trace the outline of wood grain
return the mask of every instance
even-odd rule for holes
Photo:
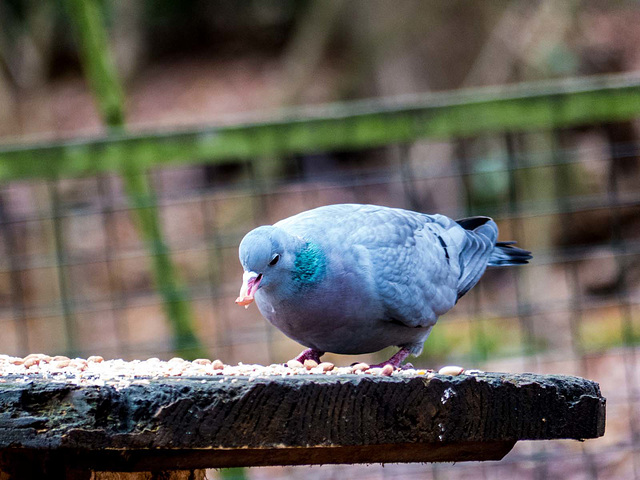
[[[0,470],[7,472],[15,465],[45,462],[97,470],[123,471],[186,470],[231,466],[330,463],[456,461],[502,458],[519,439],[595,438],[604,434],[605,402],[596,383],[578,377],[488,373],[476,375],[416,377],[357,375],[303,375],[256,378],[245,377],[163,378],[121,388],[110,385],[79,385],[40,378],[3,378],[0,391]]]

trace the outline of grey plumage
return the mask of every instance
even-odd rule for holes
[[[475,217],[456,221],[441,215],[430,215],[399,209],[370,205],[342,204],[322,207],[298,214],[269,226],[260,227],[248,233],[239,245],[240,260],[245,271],[245,280],[238,303],[245,305],[254,299],[261,313],[285,334],[319,354],[326,352],[356,354],[373,352],[395,344],[408,353],[419,354],[426,339],[439,316],[450,310],[463,295],[477,283],[487,267],[527,263],[531,253],[513,246],[513,242],[497,242],[498,227],[489,217]]]

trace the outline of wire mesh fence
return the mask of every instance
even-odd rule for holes
[[[485,133],[432,136],[428,127],[399,142],[386,133],[384,115],[374,130],[379,139],[368,146],[345,144],[343,132],[335,131],[336,142],[307,148],[302,140],[292,141],[293,132],[311,140],[318,128],[317,118],[272,124],[268,143],[263,136],[249,141],[236,130],[231,138],[242,139],[248,147],[218,153],[209,145],[216,132],[189,134],[177,143],[203,139],[205,154],[172,166],[139,152],[148,170],[141,171],[153,192],[132,201],[120,176],[106,168],[93,168],[82,155],[96,155],[98,164],[106,165],[139,139],[120,137],[70,145],[5,148],[0,154],[6,181],[0,189],[0,352],[18,355],[39,351],[55,354],[133,358],[195,354],[194,345],[175,343],[176,331],[167,320],[166,297],[159,291],[150,267],[154,257],[170,252],[193,311],[195,333],[209,355],[230,363],[272,363],[291,359],[301,348],[263,320],[256,309],[244,310],[233,304],[242,278],[236,248],[243,235],[252,228],[316,206],[345,202],[381,204],[458,217],[482,214],[496,219],[503,240],[515,240],[534,253],[534,262],[523,268],[489,270],[480,283],[436,326],[415,366],[433,367],[452,362],[480,369],[576,374],[599,381],[608,402],[607,434],[602,440],[583,443],[522,443],[500,463],[456,465],[266,469],[250,470],[251,478],[287,476],[389,478],[420,475],[429,478],[503,478],[516,474],[525,478],[640,478],[640,422],[636,405],[640,396],[639,313],[640,239],[640,146],[635,135],[636,119],[629,111],[612,123],[579,120],[580,127],[534,124],[531,128],[488,125]],[[134,211],[154,207],[160,218],[162,242],[150,243],[139,234]],[[366,361],[384,360],[391,351],[357,358]],[[153,151],[162,152],[163,139],[149,136]],[[79,169],[70,177],[64,176],[76,158]],[[348,114],[331,126],[352,125]],[[334,356],[335,363],[351,363],[353,358]],[[544,93],[551,99],[562,93],[562,89]],[[34,168],[14,162],[30,158]],[[621,95],[621,89],[611,89],[608,96]],[[425,115],[412,122],[430,122]],[[247,127],[250,135],[257,131],[255,125]]]

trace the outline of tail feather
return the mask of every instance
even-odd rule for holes
[[[532,255],[529,251],[513,246],[517,242],[497,242],[489,258],[488,266],[502,266],[527,264],[532,257]]]
[[[497,226],[493,220],[489,217],[480,216],[479,216],[455,220],[457,221],[455,222],[468,231],[472,231],[475,233],[485,235],[489,240],[497,238],[498,232]]]
[[[457,224],[466,230],[459,257],[460,271],[458,282],[458,299],[470,290],[478,281],[483,274],[487,266],[502,266],[526,264],[532,257],[531,252],[514,246],[516,242],[511,241],[503,242],[497,242],[498,230],[496,223],[490,217],[473,217],[457,220]]]

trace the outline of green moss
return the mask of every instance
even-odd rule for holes
[[[263,159],[309,152],[354,150],[426,138],[441,139],[506,132],[519,132],[634,119],[640,112],[640,84],[628,75],[613,76],[519,85],[506,87],[457,91],[417,96],[409,102],[390,105],[382,101],[362,101],[327,106],[310,110],[299,109],[290,111],[280,119],[265,122],[163,133],[128,134],[115,127],[106,137],[23,146],[4,146],[0,148],[0,178],[4,181],[26,178],[52,178],[119,170],[126,163],[133,162],[141,169],[165,165],[216,163],[258,158]],[[122,93],[116,81],[106,82],[106,76],[113,77],[111,64],[103,59],[94,59],[88,56],[101,51],[100,45],[105,43],[104,32],[100,32],[96,45],[85,42],[88,74],[100,95],[99,104],[104,117],[112,126],[123,124]],[[71,9],[78,17],[80,34],[90,36],[100,26],[84,11],[99,12],[93,1],[91,9],[81,0],[68,0]]]

